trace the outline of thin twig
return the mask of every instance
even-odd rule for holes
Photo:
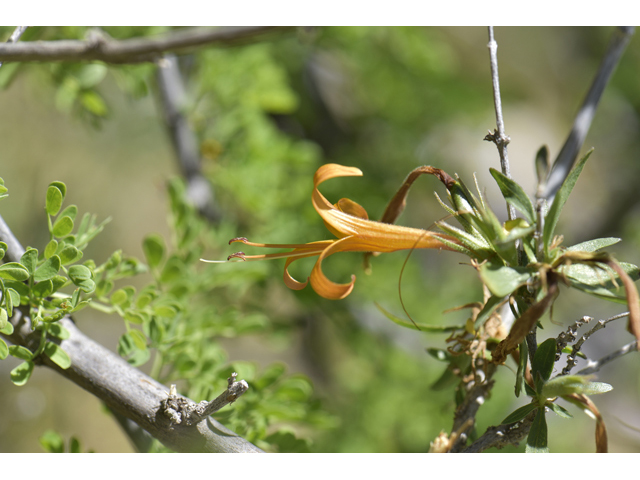
[[[603,366],[612,361],[627,354],[632,352],[636,352],[638,348],[638,343],[636,339],[634,341],[607,355],[603,357],[596,361],[591,362],[588,366],[576,373],[579,375],[589,375],[595,373],[600,370]]]
[[[572,129],[554,163],[546,183],[546,187],[543,196],[548,202],[552,202],[558,190],[572,169],[589,129],[603,92],[622,55],[634,32],[634,27],[618,27],[614,33],[599,69],[587,94],[580,109],[576,115]]]
[[[507,148],[510,138],[506,135],[505,130],[502,110],[499,80],[497,53],[498,45],[494,38],[493,27],[488,27],[489,35],[489,41],[488,46],[490,54],[490,62],[493,90],[494,103],[496,118],[497,129],[492,133],[490,132],[484,139],[495,143],[499,151],[502,172],[506,177],[511,178]],[[515,208],[508,204],[508,217],[511,221],[516,218]]]
[[[294,27],[277,27],[259,26],[253,27],[188,28],[149,38],[134,38],[122,40],[114,40],[100,30],[95,29],[90,31],[86,40],[67,40],[24,42],[9,44],[0,44],[0,61],[41,62],[66,61],[101,61],[114,64],[152,62],[157,60],[163,52],[180,52],[204,45],[231,45],[261,39],[264,35],[284,30],[289,30]]]

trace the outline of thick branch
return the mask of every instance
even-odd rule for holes
[[[44,355],[36,360],[51,368],[102,400],[111,410],[133,421],[170,449],[180,452],[261,452],[258,448],[225,427],[209,416],[193,426],[172,423],[171,418],[165,414],[162,405],[169,395],[169,389],[129,364],[117,355],[83,334],[69,317],[61,319],[59,323],[70,332],[69,338],[58,342],[71,359],[71,366],[66,370],[61,368]],[[14,315],[11,320],[15,328],[13,334],[6,338],[16,345],[32,346],[38,343],[40,332],[31,330],[31,321],[18,309],[14,309]],[[12,261],[18,261],[25,251],[0,216],[0,239],[8,244],[7,257]]]
[[[157,60],[163,52],[182,52],[202,45],[232,45],[260,38],[266,34],[282,30],[290,29],[293,27],[258,27],[191,28],[179,30],[149,38],[134,38],[122,40],[115,40],[98,30],[91,31],[86,40],[65,40],[26,42],[0,44],[0,61],[41,62],[66,61],[101,61],[114,64],[151,62]]]

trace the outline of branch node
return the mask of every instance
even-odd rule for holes
[[[188,426],[197,424],[202,420],[225,406],[234,402],[249,389],[248,384],[245,380],[237,381],[236,380],[238,374],[234,372],[228,379],[228,388],[220,395],[211,402],[203,401],[197,404],[187,398],[177,395],[176,386],[171,384],[170,392],[167,399],[161,401],[161,411],[171,420],[171,424],[184,424]]]

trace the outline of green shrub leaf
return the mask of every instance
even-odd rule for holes
[[[61,259],[56,255],[54,255],[48,259],[36,270],[34,276],[33,274],[34,281],[39,282],[53,278],[58,272],[61,266]]]
[[[10,373],[10,377],[12,381],[15,385],[20,386],[26,384],[32,373],[34,367],[34,363],[30,361],[25,361],[13,369]]]
[[[67,353],[58,345],[52,342],[45,342],[44,353],[56,364],[63,369],[68,369],[71,365],[71,360]]]
[[[539,408],[531,427],[527,440],[526,451],[528,453],[547,453],[548,451],[547,425],[544,410],[544,408]]]
[[[63,201],[63,194],[57,186],[50,185],[47,190],[46,197],[46,201],[45,208],[48,214],[52,216],[57,215],[62,205]]]
[[[61,216],[54,223],[52,231],[53,235],[59,238],[65,237],[70,234],[73,229],[74,225],[74,221],[68,216]]]

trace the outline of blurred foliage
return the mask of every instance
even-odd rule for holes
[[[470,49],[460,31],[411,27],[333,27],[297,31],[259,44],[227,48],[204,48],[180,60],[188,87],[189,102],[184,111],[200,143],[204,172],[212,183],[223,218],[218,225],[207,224],[185,200],[183,180],[174,177],[167,182],[171,239],[149,231],[141,242],[149,270],[143,287],[124,286],[118,268],[127,257],[122,255],[95,276],[96,288],[91,306],[123,316],[127,328],[116,348],[134,365],[150,364],[152,375],[196,401],[213,398],[226,387],[226,378],[235,370],[251,387],[239,401],[215,415],[221,422],[259,446],[272,451],[426,451],[438,432],[450,429],[454,403],[452,391],[432,389],[444,367],[425,353],[426,346],[442,345],[444,336],[405,331],[372,307],[374,301],[397,313],[401,309],[397,294],[405,252],[375,258],[371,277],[359,272],[354,294],[341,302],[329,302],[310,290],[291,292],[282,283],[282,261],[206,266],[198,262],[199,257],[224,259],[231,252],[226,242],[237,235],[264,242],[293,243],[330,238],[310,203],[313,171],[325,162],[356,166],[365,172],[364,178],[334,180],[322,190],[335,202],[342,191],[365,207],[372,218],[377,218],[410,169],[425,163],[453,171],[464,168],[465,180],[478,166],[477,160],[460,157],[481,148],[481,137],[493,123],[485,32],[470,36],[476,47]],[[154,64],[110,66],[99,63],[13,64],[0,68],[0,87],[7,93],[18,82],[32,78],[30,85],[45,91],[59,110],[95,127],[104,126],[116,106],[113,86],[136,102],[156,92]],[[598,62],[610,29],[575,29],[550,32],[547,45],[588,64],[570,84],[517,71],[520,66],[500,60],[505,106],[527,102],[554,106],[569,122]],[[465,322],[465,313],[441,314],[444,310],[482,299],[480,282],[457,264],[463,257],[414,252],[402,274],[402,299],[415,321],[437,325]],[[632,130],[638,127],[637,48],[633,43],[613,80],[608,96],[615,98],[611,119],[630,118]],[[426,178],[413,189],[401,223],[425,228],[443,216],[431,192],[444,189]],[[257,338],[264,350],[280,352],[300,343],[296,364],[263,364],[231,359],[230,341],[243,337]],[[36,27],[27,29],[22,41],[84,38],[86,27]],[[486,424],[497,424],[509,410],[513,377],[494,390]],[[361,255],[326,261],[328,278],[343,282],[361,269]],[[112,27],[103,29],[114,38],[154,35],[168,28]],[[614,168],[623,168],[638,140],[613,147]],[[504,30],[505,45],[525,45],[532,32]],[[536,92],[536,82],[546,82],[562,92],[551,101]],[[307,276],[313,262],[300,261],[291,271],[298,279]],[[471,129],[479,148],[466,146],[465,129]],[[62,439],[46,441],[48,451],[61,451]],[[533,171],[533,156],[517,159]],[[497,154],[492,149],[489,166],[498,166]],[[10,36],[11,28],[0,29],[0,40]],[[533,138],[536,150],[548,138]],[[453,150],[441,146],[446,140],[455,144]],[[605,141],[595,133],[589,139]]]

